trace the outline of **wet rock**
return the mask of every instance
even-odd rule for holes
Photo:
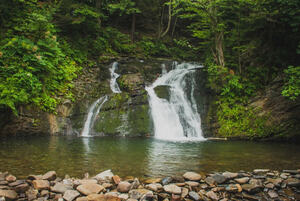
[[[166,185],[170,184],[173,180],[172,177],[166,177],[161,180],[162,185]]]
[[[244,178],[239,178],[233,179],[240,184],[244,184],[248,182],[249,181],[249,177],[242,177]]]
[[[24,193],[29,189],[29,185],[26,183],[22,183],[24,184],[21,184],[15,187],[15,191],[19,193]]]
[[[174,184],[168,184],[170,185],[166,185],[163,187],[164,191],[172,194],[181,194],[181,188],[177,186]]]
[[[103,172],[102,172],[95,176],[95,180],[96,179],[99,181],[111,181],[113,176],[115,175],[110,171],[112,170],[107,170]]]
[[[248,191],[246,192],[253,194],[251,193],[256,193],[260,191],[263,187],[261,182],[260,180],[252,179],[251,179],[249,183],[250,184],[243,184],[242,187],[243,190]]]
[[[262,174],[266,173],[270,171],[269,169],[256,169],[252,171],[255,173],[253,174]]]
[[[131,188],[131,184],[130,183],[125,181],[126,182],[120,182],[117,187],[117,190],[122,193],[126,193],[129,192],[130,188]]]
[[[26,191],[26,195],[29,201],[36,199],[38,194],[38,190],[32,189],[33,188],[29,189],[30,190]]]
[[[48,180],[34,180],[32,183],[35,189],[40,190],[46,190],[50,188],[50,184]]]
[[[287,178],[289,179],[285,180],[285,182],[288,186],[292,187],[296,187],[300,186],[300,180],[295,178]]]
[[[173,182],[182,183],[186,182],[185,181],[184,177],[182,176],[172,176],[172,178]]]
[[[50,171],[48,172],[42,176],[42,180],[45,180],[52,181],[56,179],[56,175],[57,176],[55,171]]]
[[[157,192],[158,189],[156,184],[149,184],[145,186],[147,187],[146,188],[152,191]]]
[[[60,183],[55,184],[53,187],[50,188],[52,192],[54,192],[64,194],[67,190],[71,190],[73,189],[72,186],[66,184]]]
[[[187,188],[182,188],[181,198],[184,198],[188,195],[189,191]]]
[[[199,186],[199,183],[197,182],[192,181],[188,181],[184,183],[188,185],[188,186],[195,187]]]
[[[186,172],[183,176],[186,180],[195,181],[199,181],[201,179],[201,175],[197,173],[193,172]]]
[[[171,201],[180,201],[181,199],[182,198],[178,195],[172,194],[171,197]]]
[[[193,191],[190,191],[188,194],[191,199],[196,201],[200,200],[200,198],[199,194]]]
[[[267,182],[269,182],[275,185],[276,186],[280,186],[281,182],[282,184],[282,179],[280,178],[273,179],[271,178],[267,178]]]
[[[64,200],[68,201],[72,201],[78,197],[79,195],[80,197],[80,193],[78,191],[72,190],[67,190],[64,194],[63,199],[64,197]]]
[[[17,181],[16,180],[16,177],[12,175],[7,175],[9,176],[6,176],[5,180],[10,183],[13,182]]]
[[[139,199],[145,194],[151,191],[147,190],[148,189],[133,189],[135,190],[130,190],[128,195],[129,195],[130,198],[138,200]]]
[[[100,185],[96,184],[88,183],[89,184],[84,184],[77,187],[77,190],[81,193],[85,195],[96,194],[97,194],[104,190],[104,187]]]
[[[221,174],[227,179],[233,179],[237,177],[238,177],[238,173],[225,172]]]
[[[17,181],[10,183],[9,184],[10,187],[14,187],[20,185],[20,184],[24,184],[26,182],[23,180],[17,180]]]
[[[156,183],[160,183],[161,182],[161,178],[149,178],[150,179],[147,179],[143,182],[147,184]]]
[[[268,194],[271,199],[273,199],[278,198],[278,194],[273,190],[269,190],[271,191],[268,191]]]
[[[121,181],[121,179],[118,175],[114,175],[112,178],[113,182],[118,185]]]
[[[206,196],[211,199],[214,200],[219,200],[219,199],[218,195],[214,192],[212,191],[210,191],[206,193]]]
[[[298,171],[296,170],[284,170],[281,172],[285,173],[296,174],[298,174]]]
[[[132,183],[130,191],[131,189],[135,189],[139,187],[140,186],[140,182],[139,182],[138,178],[135,178],[133,182]]]
[[[18,195],[14,190],[0,190],[0,197],[5,197],[7,199],[13,200],[17,199]]]
[[[214,174],[212,177],[217,184],[221,184],[225,182],[226,181],[226,177],[220,174]]]
[[[206,183],[211,186],[214,186],[216,182],[215,181],[212,177],[206,177],[205,180]]]

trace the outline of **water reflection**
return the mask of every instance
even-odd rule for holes
[[[247,171],[255,168],[286,169],[296,169],[300,167],[300,149],[298,145],[290,144],[247,142],[187,142],[183,143],[163,141],[153,139],[133,138],[99,138],[57,137],[54,136],[50,137],[37,137],[11,138],[0,140],[0,172],[8,171],[17,176],[26,176],[30,174],[42,174],[50,170],[56,170],[61,177],[68,173],[71,176],[82,177],[86,171],[93,175],[105,170],[110,169],[121,177],[130,175],[139,177],[144,176],[162,176],[180,173],[187,171],[202,171],[207,172],[228,170],[229,171],[236,171],[242,169]]]

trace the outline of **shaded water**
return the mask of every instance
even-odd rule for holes
[[[244,170],[249,171],[256,168],[285,169],[291,169],[300,168],[300,149],[299,145],[276,143],[242,142],[209,142],[211,141],[181,143],[162,141],[150,138],[114,138],[102,137],[88,138],[66,137],[20,137],[14,138],[0,139],[0,171],[7,171],[18,176],[26,176],[30,174],[39,174],[44,173],[49,170],[56,170],[61,177],[68,173],[71,176],[81,177],[86,171],[93,175],[107,169],[112,169],[114,173],[123,176],[135,176],[139,177],[150,176],[164,176],[182,173],[186,171],[201,171],[205,172],[220,171],[233,171]]]

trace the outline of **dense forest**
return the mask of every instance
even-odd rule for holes
[[[215,96],[216,114],[219,126],[218,133],[223,136],[245,135],[249,137],[263,137],[271,135],[276,128],[270,128],[265,126],[268,116],[257,116],[257,111],[248,106],[250,99],[279,77],[283,79],[281,93],[291,103],[299,101],[300,87],[300,0],[139,0],[1,0],[0,7],[0,109],[13,112],[17,116],[20,106],[29,104],[34,105],[46,111],[55,113],[55,109],[63,98],[73,99],[72,91],[74,79],[80,74],[82,70],[114,58],[125,56],[141,58],[162,57],[172,58],[177,60],[196,61],[203,63],[206,68],[208,79],[207,85]]]

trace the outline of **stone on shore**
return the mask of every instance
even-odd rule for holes
[[[89,183],[87,184],[79,185],[77,188],[77,190],[81,193],[85,195],[96,194],[97,194],[104,190],[104,187],[100,185],[96,184]]]
[[[245,184],[246,183],[251,179],[248,177],[241,177],[243,178],[239,178],[233,179],[240,184]]]
[[[117,187],[117,190],[122,193],[126,193],[129,192],[130,188],[131,190],[131,184],[129,182],[123,181],[125,182],[120,182]]]
[[[193,172],[186,172],[183,176],[186,180],[195,181],[199,181],[201,179],[201,175],[197,173]]]
[[[67,190],[66,192],[65,190],[64,197],[63,195],[64,200],[68,201],[72,201],[78,197],[79,195],[80,197],[80,193],[78,191],[72,190]]]
[[[266,173],[270,171],[269,169],[254,169],[253,172],[255,174],[262,174]]]
[[[212,177],[217,184],[221,184],[225,182],[226,181],[226,177],[220,174],[214,174]]]
[[[50,188],[52,192],[61,193],[63,194],[64,193],[68,190],[72,190],[73,189],[72,186],[66,184],[60,183],[55,184],[53,187]]]
[[[29,185],[26,183],[22,183],[24,184],[21,184],[17,186],[14,188],[16,192],[20,193],[24,193],[29,189]]]
[[[98,180],[99,181],[111,181],[113,176],[115,175],[110,171],[112,170],[107,170],[105,171],[100,173],[95,176],[94,178]]]
[[[40,190],[48,190],[50,188],[50,184],[48,180],[34,180],[32,183],[35,189]]]
[[[5,197],[7,199],[13,200],[17,199],[18,195],[14,190],[0,190],[0,197]]]
[[[112,175],[112,179],[117,186],[121,181],[121,178],[117,175],[114,175],[113,177]]]
[[[135,190],[130,190],[128,196],[129,194],[129,198],[138,200],[139,199],[144,195],[148,193],[152,192],[152,191],[145,189],[133,189]]]
[[[12,183],[10,182],[15,182],[16,181],[16,177],[12,175],[7,175],[9,176],[5,176],[7,177],[5,178],[7,182]]]
[[[181,188],[177,186],[174,184],[168,184],[170,185],[165,185],[163,188],[165,192],[173,194],[181,194]]]
[[[189,194],[188,194],[191,199],[195,201],[199,201],[201,199],[198,193],[194,192],[195,191],[190,191]]]
[[[212,191],[210,191],[206,193],[206,196],[211,199],[214,200],[219,200],[219,198],[217,194]]]
[[[45,180],[52,181],[56,179],[56,175],[57,176],[55,171],[50,171],[48,172],[42,176],[42,180]]]
[[[238,173],[226,172],[222,173],[222,175],[227,179],[233,179],[237,177],[238,177]]]

